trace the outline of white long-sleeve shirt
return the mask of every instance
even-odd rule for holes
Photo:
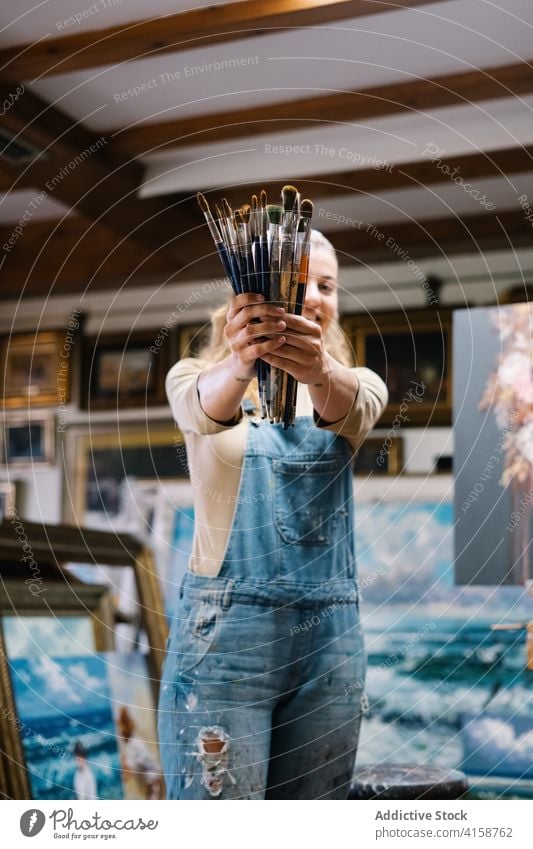
[[[217,575],[223,562],[235,511],[249,424],[249,420],[242,409],[234,424],[225,425],[211,419],[201,407],[197,386],[198,375],[209,366],[209,362],[187,357],[179,361],[170,370],[166,379],[166,392],[175,421],[184,435],[190,476],[194,494],[195,526],[192,553],[188,567],[195,573],[212,576]],[[359,390],[349,411],[343,419],[333,423],[322,423],[315,410],[306,384],[298,384],[296,416],[314,416],[316,426],[343,436],[351,446],[354,453],[360,446],[387,404],[388,394],[385,384],[377,374],[365,367],[353,368],[359,380]]]

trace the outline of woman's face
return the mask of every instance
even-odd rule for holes
[[[312,248],[310,254],[309,273],[305,296],[303,316],[320,324],[324,333],[332,320],[338,316],[338,299],[337,284],[338,268],[336,258],[332,252],[324,248]]]

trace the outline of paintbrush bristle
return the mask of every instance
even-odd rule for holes
[[[240,212],[244,223],[247,224],[249,223],[251,208],[249,204],[243,204],[240,209]]]
[[[264,209],[267,207],[267,194],[265,190],[261,190],[260,195],[260,200],[261,208]]]
[[[300,215],[307,219],[311,219],[313,214],[313,203],[310,199],[305,199],[301,202],[300,209]]]
[[[229,203],[226,198],[222,198],[222,203],[223,209],[227,217],[232,217],[233,213],[232,209]]]
[[[210,211],[209,205],[206,198],[205,197],[201,192],[197,192],[197,197],[198,203],[203,212],[206,213]]]
[[[235,223],[238,224],[243,224],[244,222],[243,216],[241,210],[235,210],[234,215]]]
[[[285,185],[282,189],[281,196],[282,194],[282,200],[283,208],[285,212],[291,212],[297,204],[298,192],[294,186],[290,185]]]
[[[258,200],[257,195],[253,194],[252,197],[252,210],[255,212],[257,210],[258,206]]]
[[[283,213],[282,206],[270,204],[266,206],[266,210],[268,217],[270,223],[279,225],[281,221],[282,211]]]

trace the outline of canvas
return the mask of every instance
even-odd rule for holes
[[[456,491],[455,498],[456,577],[459,584],[524,584],[533,578],[532,540],[533,536],[533,304],[513,304],[508,306],[458,311],[454,313],[454,360],[463,363],[463,369],[457,370],[454,385],[454,422]]]
[[[526,669],[525,631],[492,631],[492,623],[528,621],[533,611],[533,601],[521,587],[458,587],[453,584],[453,511],[450,499],[423,503],[407,498],[396,501],[364,501],[359,496],[356,509],[356,530],[358,570],[362,597],[361,607],[368,659],[366,691],[369,707],[362,726],[358,765],[382,763],[427,763],[460,769],[463,758],[461,716],[466,712],[479,713],[489,706],[505,716],[519,715],[533,720],[533,674]]]
[[[36,657],[15,659],[11,664],[11,677],[16,705],[21,726],[20,730],[33,799],[74,799],[79,798],[120,799],[124,797],[121,774],[119,751],[112,710],[112,698],[106,662],[101,655],[83,655],[78,657],[54,658],[42,654]],[[76,756],[76,752],[84,753],[85,757]]]

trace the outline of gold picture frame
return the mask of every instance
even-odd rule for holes
[[[87,511],[103,513],[108,519],[118,512],[119,489],[121,481],[130,476],[145,480],[188,477],[184,438],[174,422],[166,420],[139,423],[131,422],[70,427],[66,429],[62,516],[64,521],[81,525],[85,524]],[[105,475],[105,482],[102,476],[101,469]]]
[[[56,442],[55,417],[50,411],[32,412],[25,415],[21,413],[13,413],[6,416],[2,422],[0,435],[1,451],[1,462],[10,467],[17,466],[32,467],[36,465],[52,465],[55,461],[55,446]]]
[[[19,334],[2,338],[2,370],[3,402],[6,409],[27,408],[29,403],[33,406],[49,406],[67,403],[70,399],[70,348],[66,344],[66,335],[64,331],[45,331],[33,334]]]
[[[154,344],[154,333],[148,332],[131,334],[120,334],[104,335],[83,340],[82,355],[81,407],[85,409],[113,409],[131,407],[146,407],[166,404],[165,385],[165,376],[169,366],[169,344],[158,347]]]
[[[372,437],[365,440],[354,458],[353,467],[354,474],[358,476],[368,476],[372,474],[393,475],[401,475],[403,468],[403,441],[401,437],[394,437],[389,440],[385,437]]]
[[[16,509],[17,495],[17,481],[0,481],[0,522],[4,518],[12,515]]]
[[[75,594],[82,586],[62,567],[70,563],[95,564],[133,567],[143,625],[150,650],[147,657],[149,674],[156,703],[168,631],[154,562],[151,552],[131,535],[105,532],[63,525],[42,525],[37,523],[4,521],[0,526],[0,557],[2,574],[23,587],[16,592],[28,592],[25,579],[31,568],[20,563],[21,533],[31,550],[34,563],[39,565],[39,576],[32,575],[35,600],[31,603],[33,612],[40,606],[46,611],[49,603],[45,592],[52,588],[52,579],[62,577]],[[31,799],[31,792],[21,735],[24,725],[18,717],[3,631],[0,618],[0,699],[3,710],[0,714],[0,752],[2,764],[0,771],[0,796],[12,799]],[[86,589],[95,599],[105,590],[93,586]]]
[[[177,331],[178,335],[178,358],[181,359],[188,357],[196,357],[199,351],[207,341],[211,330],[211,324],[209,321],[204,323],[198,323],[179,326]]]
[[[437,425],[447,425],[451,424],[452,398],[452,309],[426,310],[351,315],[343,317],[342,326],[351,344],[358,366],[366,366],[379,374],[385,382],[389,391],[389,402],[377,426],[395,425],[399,427]]]

